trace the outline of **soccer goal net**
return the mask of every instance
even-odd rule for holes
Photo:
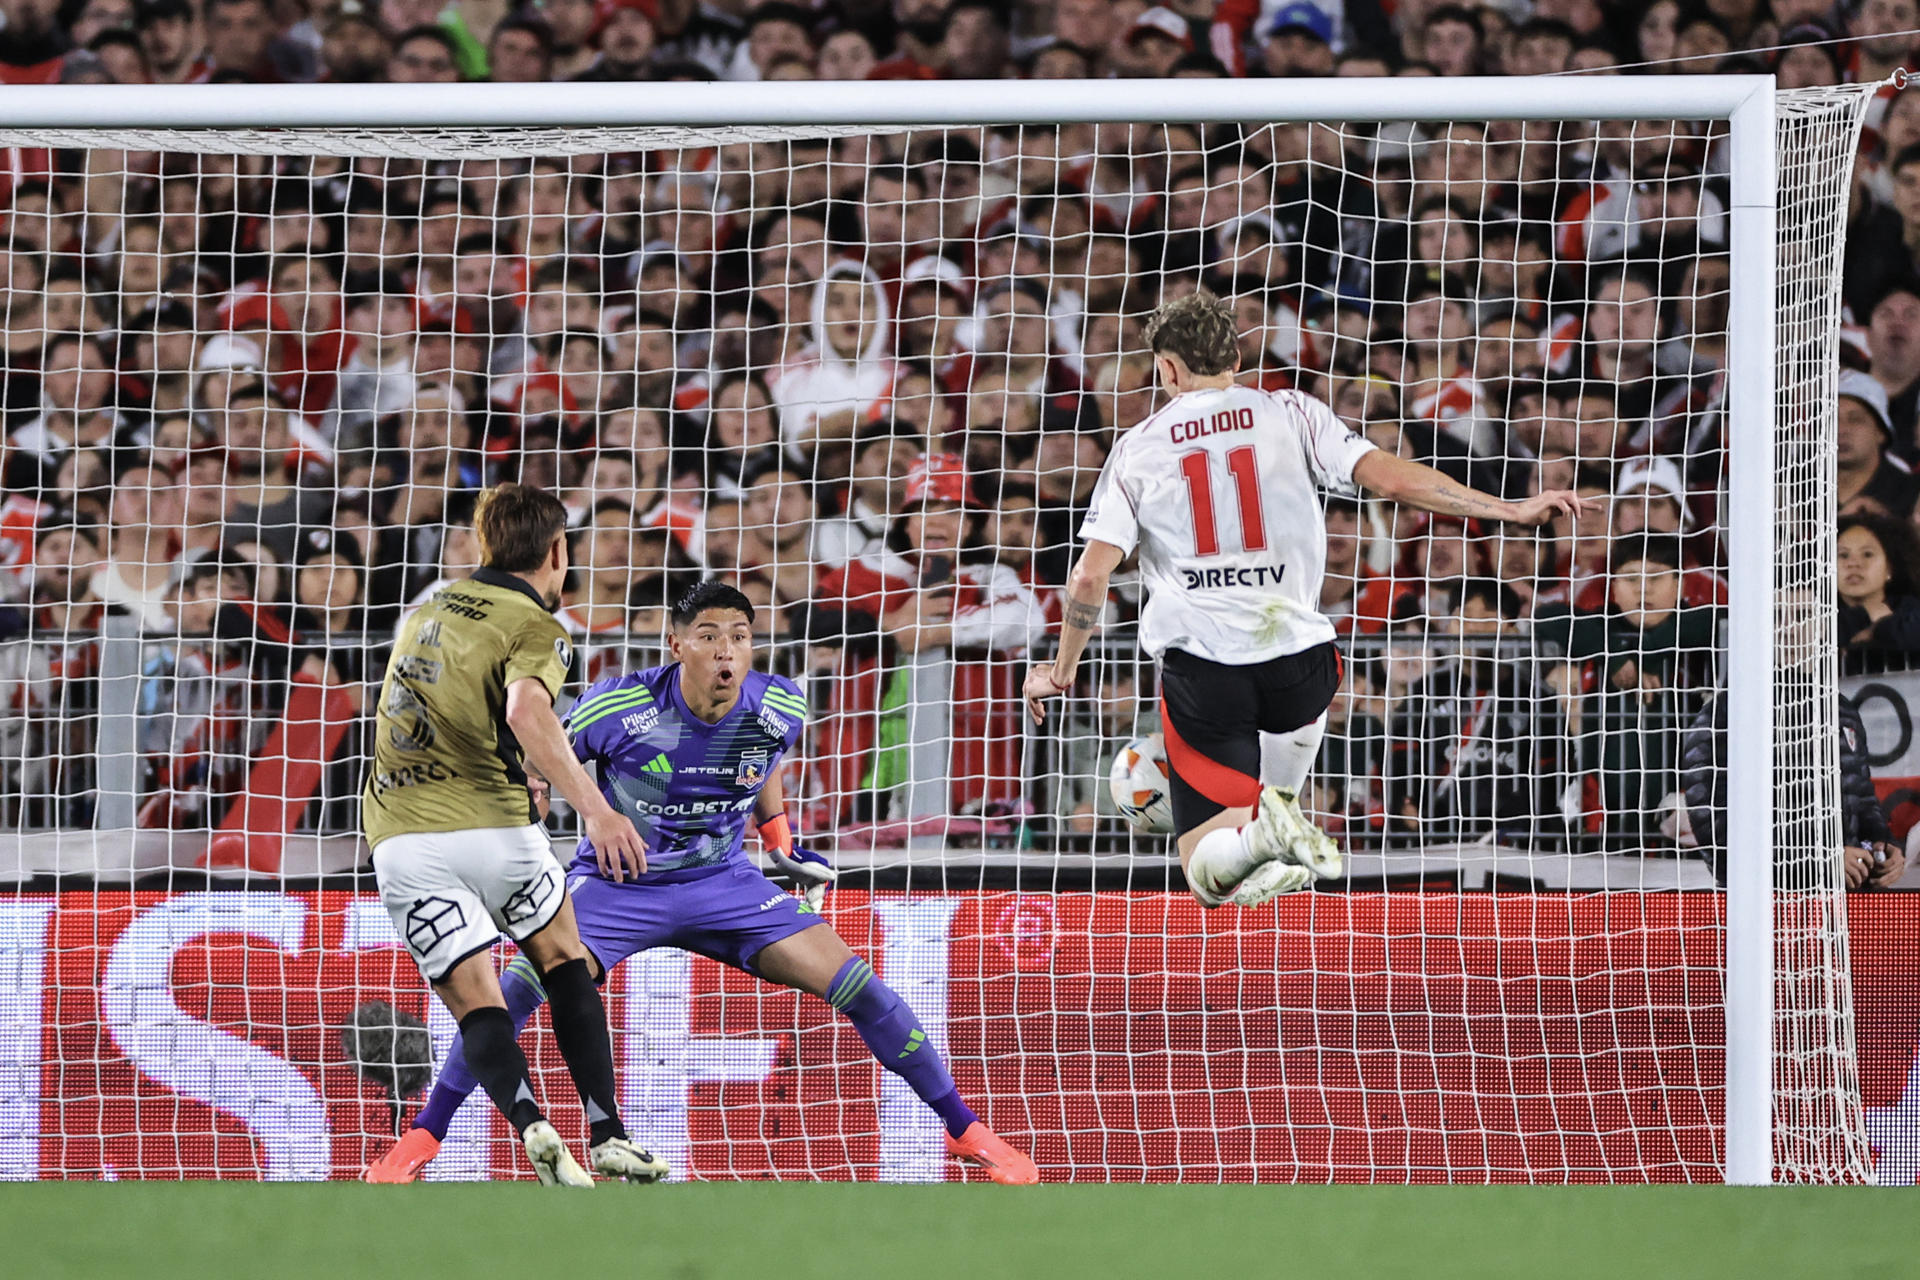
[[[479,489],[512,478],[558,491],[572,518],[573,575],[561,607],[581,681],[665,661],[665,611],[691,581],[721,576],[756,601],[760,661],[805,690],[803,748],[779,764],[800,832],[843,869],[826,917],[914,1008],[973,1104],[1052,1179],[1147,1181],[1858,1181],[1870,1175],[1853,1056],[1836,770],[1833,520],[1841,235],[1867,88],[1775,93],[1765,77],[1101,84],[661,86],[6,91],[0,626],[0,964],[0,1177],[352,1177],[392,1139],[454,1031],[393,936],[356,829],[386,646],[406,611],[477,564],[468,522]],[[1306,805],[1347,851],[1347,878],[1253,912],[1200,909],[1165,838],[1132,827],[1109,786],[1114,757],[1159,728],[1155,672],[1137,648],[1138,579],[1122,572],[1079,685],[1043,730],[1025,723],[1016,693],[1028,662],[1048,656],[1080,517],[1112,442],[1161,403],[1141,324],[1156,305],[1200,287],[1232,300],[1244,383],[1313,393],[1372,442],[1504,496],[1577,488],[1601,513],[1536,529],[1430,519],[1358,493],[1329,495],[1323,610],[1341,630],[1346,669]],[[947,1178],[938,1122],[826,1006],[676,950],[629,959],[607,984],[628,1123],[684,1177]],[[462,1110],[429,1177],[508,1176],[515,1150],[482,1096]],[[541,1017],[526,1038],[551,1096],[572,1098]],[[1245,495],[1220,476],[1198,499],[1230,538]]]

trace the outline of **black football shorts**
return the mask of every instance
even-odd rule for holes
[[[1226,665],[1177,650],[1166,651],[1161,662],[1162,727],[1172,785],[1171,800],[1176,833],[1190,832],[1226,808],[1254,805],[1259,795],[1260,733],[1286,734],[1312,723],[1326,711],[1342,676],[1342,662],[1335,644],[1327,642],[1304,651],[1249,665]]]

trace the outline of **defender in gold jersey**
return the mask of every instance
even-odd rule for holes
[[[459,1024],[473,1072],[518,1133],[542,1183],[591,1187],[593,1182],[540,1111],[489,952],[504,932],[537,968],[550,999],[553,1031],[587,1113],[593,1169],[629,1181],[656,1181],[668,1166],[630,1141],[619,1119],[607,1022],[567,894],[524,763],[529,762],[580,812],[606,875],[616,880],[645,872],[644,847],[630,820],[616,812],[577,761],[553,708],[572,658],[565,634],[551,614],[568,569],[565,510],[554,496],[528,486],[504,483],[482,496],[473,520],[484,568],[437,594],[402,627],[378,703],[374,763],[363,794],[363,821],[384,906],[419,966]]]

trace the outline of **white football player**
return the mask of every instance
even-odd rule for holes
[[[1045,722],[1045,701],[1068,690],[1108,595],[1109,576],[1136,546],[1148,597],[1140,621],[1141,643],[1160,663],[1162,716],[1179,853],[1190,889],[1204,905],[1254,906],[1342,872],[1340,849],[1301,812],[1296,799],[1315,758],[1342,667],[1332,624],[1317,611],[1326,560],[1321,489],[1350,493],[1356,487],[1430,512],[1526,525],[1597,508],[1568,490],[1546,491],[1517,503],[1463,486],[1433,468],[1380,451],[1306,393],[1236,386],[1238,339],[1230,306],[1204,290],[1161,306],[1146,327],[1157,374],[1173,399],[1116,441],[1079,534],[1087,543],[1070,573],[1058,654],[1030,671],[1023,690],[1036,724]]]

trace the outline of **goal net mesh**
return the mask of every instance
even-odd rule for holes
[[[573,519],[573,577],[561,610],[581,682],[663,661],[666,607],[702,575],[735,581],[759,606],[760,661],[806,691],[804,746],[780,766],[799,832],[843,868],[826,916],[914,1007],[975,1107],[1054,1179],[1150,1181],[1702,1181],[1722,1164],[1725,811],[1726,508],[1730,188],[1724,123],[1639,122],[348,131],[0,131],[8,155],[0,601],[0,881],[0,1128],[0,1177],[354,1177],[421,1101],[421,1037],[342,1037],[354,1020],[420,1019],[435,1062],[454,1031],[393,936],[356,831],[379,681],[397,620],[476,561],[466,522],[481,486],[515,478],[559,491]],[[1115,754],[1160,727],[1154,669],[1137,648],[1138,577],[1123,569],[1079,683],[1043,730],[1025,724],[1016,693],[1028,662],[1048,654],[1080,516],[1112,441],[1161,403],[1141,325],[1156,304],[1203,285],[1230,299],[1242,329],[1241,381],[1318,395],[1368,439],[1496,493],[1577,487],[1601,514],[1532,530],[1430,519],[1373,499],[1330,498],[1324,610],[1341,629],[1346,671],[1306,804],[1348,852],[1348,879],[1254,912],[1200,910],[1166,840],[1132,830],[1108,787]],[[1783,93],[1779,136],[1776,1168],[1787,1180],[1861,1180],[1870,1168],[1854,1075],[1836,779],[1833,519],[1840,246],[1864,91]],[[628,1123],[685,1177],[946,1178],[938,1122],[824,1004],[663,949],[620,965],[607,986]],[[514,1150],[482,1095],[463,1108],[429,1177],[511,1176]],[[573,1098],[540,1015],[526,1040],[560,1120]],[[548,823],[569,850],[578,826],[562,804]]]

